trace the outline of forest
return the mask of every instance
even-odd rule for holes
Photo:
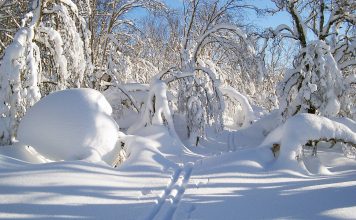
[[[355,219],[356,200],[350,196],[356,191],[356,2],[351,0],[70,0],[0,0],[0,192],[6,199],[0,203],[0,218],[50,218],[139,219],[217,219],[226,212],[226,219],[274,219],[278,218],[305,219]],[[261,211],[253,214],[252,201],[261,197],[255,208]],[[318,201],[328,197],[336,197],[326,205]],[[272,198],[281,208],[267,202]],[[98,213],[90,208],[99,203]],[[89,178],[94,179],[93,183],[81,183]],[[294,203],[304,204],[297,209]],[[240,213],[235,213],[233,207],[237,207]]]

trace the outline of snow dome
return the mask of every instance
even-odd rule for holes
[[[49,159],[57,161],[60,160],[69,160],[86,159],[90,161],[98,161],[103,160],[110,164],[113,158],[118,135],[119,128],[115,121],[111,118],[112,109],[110,105],[101,93],[92,89],[70,89],[52,93],[42,99],[30,108],[19,124],[18,133],[18,139],[20,143],[32,146],[41,154]]]

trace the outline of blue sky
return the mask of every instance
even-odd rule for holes
[[[251,19],[251,22],[261,27],[266,27],[264,28],[271,27],[275,27],[281,24],[291,24],[291,20],[287,12],[279,12],[275,14],[272,17],[271,15],[265,16],[257,16],[256,13],[251,12],[250,16],[249,14],[249,19]],[[252,2],[250,3],[262,9],[267,8],[272,8],[274,9],[275,7],[273,2],[269,0],[252,0],[248,1],[246,0],[247,3]]]
[[[279,12],[272,16],[257,16],[256,13],[249,9],[246,20],[248,20],[250,24],[251,23],[256,25],[261,28],[274,27],[278,26],[280,24],[291,24],[291,20],[289,16],[286,12]],[[255,5],[260,8],[268,8],[266,7],[273,8],[274,4],[269,0],[245,0],[246,3],[250,3]],[[178,9],[182,8],[182,0],[163,0],[169,7],[173,8]],[[147,12],[143,9],[137,9],[131,12],[130,11],[130,16],[136,17],[138,18],[144,16]]]
[[[271,27],[275,27],[282,23],[286,24],[290,24],[291,20],[289,16],[286,12],[279,12],[272,16],[257,16],[256,13],[255,13],[251,11],[248,15],[248,19],[253,23],[254,23],[260,27],[263,28]],[[269,0],[245,0],[246,3],[255,5],[260,8],[274,8],[274,3]],[[173,8],[178,8],[182,7],[182,0],[164,0],[165,3],[169,6]]]

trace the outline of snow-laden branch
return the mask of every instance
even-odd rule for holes
[[[234,25],[228,24],[217,24],[207,31],[197,39],[197,42],[193,50],[193,56],[192,56],[194,64],[197,60],[198,53],[203,46],[204,48],[205,42],[204,44],[205,39],[209,37],[211,34],[224,30],[233,32],[243,39],[248,45],[250,45],[247,40],[247,36],[241,29]]]
[[[20,28],[17,33],[16,33],[12,42],[5,50],[5,54],[0,65],[0,144],[10,144],[14,140],[16,133],[18,122],[25,112],[27,108],[39,100],[41,96],[38,85],[38,79],[40,67],[39,51],[37,45],[35,45],[33,41],[35,36],[34,29],[39,22],[42,4],[42,0],[37,0],[34,5],[34,10],[25,16],[28,19],[32,18],[28,26]]]
[[[238,102],[241,106],[243,113],[244,117],[244,121],[242,126],[245,127],[251,124],[255,119],[255,115],[251,106],[246,96],[243,95],[237,91],[233,88],[229,86],[220,86],[220,90],[223,95],[228,97],[231,98],[234,102]]]
[[[77,16],[78,16],[78,9],[76,4],[71,0],[61,0],[59,1],[69,6],[72,12]]]
[[[149,125],[167,125],[169,129],[172,136],[179,138],[175,130],[170,108],[169,109],[169,105],[167,95],[167,87],[166,83],[161,80],[156,79],[151,82],[150,87],[149,93],[147,97],[147,101],[145,102],[145,106],[144,111],[141,112],[140,119],[134,124],[129,128],[128,133],[132,133],[140,129]]]
[[[58,70],[58,73],[61,78],[59,80],[60,84],[60,88],[58,89],[64,89],[65,87],[65,82],[66,80],[69,76],[67,69],[67,60],[64,54],[63,41],[61,36],[59,32],[53,28],[49,27],[40,26],[37,30],[40,33],[44,33],[47,37],[43,38],[39,37],[35,39],[41,42],[43,42],[53,55],[54,60],[55,62],[55,66]]]

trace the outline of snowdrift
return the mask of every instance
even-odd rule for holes
[[[275,166],[283,168],[301,168],[297,164],[298,158],[302,158],[302,146],[310,140],[337,140],[343,142],[356,143],[356,133],[347,125],[351,125],[351,123],[343,124],[324,117],[310,114],[299,114],[289,119],[282,125],[277,128],[269,134],[260,146],[271,148],[273,144],[279,144],[280,146],[279,154]],[[325,167],[319,167],[319,172],[320,172],[327,171]],[[301,164],[305,171],[305,164]]]
[[[89,161],[94,162],[103,160],[108,163],[111,163],[117,153],[115,148],[118,137],[119,128],[115,121],[111,118],[112,109],[110,105],[102,94],[96,90],[88,89],[71,89],[53,93],[43,98],[31,108],[28,111],[19,124],[18,134],[17,138],[21,144],[30,145],[47,158],[55,161],[66,160],[76,160],[85,159]]]

